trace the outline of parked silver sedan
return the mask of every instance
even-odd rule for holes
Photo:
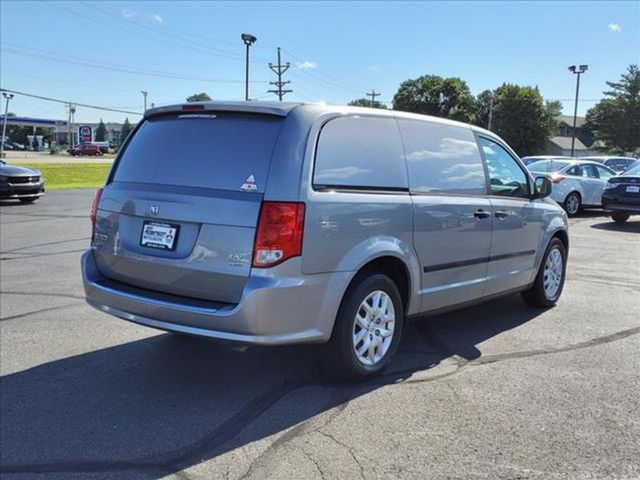
[[[600,163],[576,159],[541,160],[530,164],[526,167],[535,174],[545,173],[550,176],[553,184],[551,198],[563,206],[569,216],[577,215],[582,207],[601,207],[602,194],[609,178],[616,175],[616,172]]]

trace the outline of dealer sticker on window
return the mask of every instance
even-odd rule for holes
[[[142,246],[167,250],[174,250],[178,233],[179,226],[170,224],[161,223],[146,221],[143,225],[142,234],[140,244]]]

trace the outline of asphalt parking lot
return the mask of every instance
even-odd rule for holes
[[[567,282],[559,306],[546,312],[529,308],[515,295],[454,313],[425,319],[409,325],[393,368],[374,382],[349,386],[332,383],[318,373],[319,347],[241,348],[153,331],[97,312],[84,304],[78,259],[88,243],[90,228],[87,216],[93,191],[52,191],[34,205],[1,203],[0,442],[0,476],[9,479],[52,478],[217,479],[474,478],[485,479],[640,479],[640,216],[620,227],[598,212],[589,212],[570,222],[571,246]]]

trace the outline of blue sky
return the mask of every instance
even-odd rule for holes
[[[401,81],[425,74],[461,77],[475,94],[507,82],[539,86],[544,98],[564,100],[564,113],[572,114],[575,78],[567,69],[569,65],[587,63],[590,70],[582,77],[579,113],[584,113],[602,94],[606,80],[616,80],[630,63],[640,63],[640,2],[467,1],[441,2],[177,2],[56,1],[38,2],[2,0],[0,4],[0,85],[5,88],[84,103],[142,111],[142,89],[149,92],[148,101],[157,105],[181,101],[192,93],[204,91],[219,101],[244,98],[244,47],[239,34],[249,31],[259,39],[251,50],[251,97],[275,100],[275,95],[265,93],[274,77],[266,63],[275,62],[276,46],[283,48],[283,60],[293,64],[285,76],[294,92],[285,99],[344,103],[373,89],[383,94],[378,98],[389,104]],[[12,101],[10,110],[25,116],[65,118],[64,105],[17,96]],[[76,121],[123,120],[125,115],[79,107]]]

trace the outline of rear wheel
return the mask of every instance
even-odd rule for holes
[[[398,347],[403,326],[404,310],[400,294],[396,285],[389,277],[383,274],[373,274],[359,280],[356,284],[352,285],[346,293],[339,311],[328,348],[329,373],[338,378],[350,380],[362,380],[380,373],[388,366]]]
[[[565,280],[567,252],[563,243],[555,236],[549,244],[543,258],[540,268],[533,285],[530,289],[522,293],[522,297],[527,304],[535,307],[546,308],[554,306],[557,302],[562,292]]]
[[[630,216],[629,214],[621,213],[612,213],[611,218],[617,223],[622,224],[626,222],[629,218]]]
[[[580,210],[581,206],[581,198],[579,193],[575,192],[571,192],[565,199],[564,204],[564,208],[569,216],[574,216],[578,214]]]

